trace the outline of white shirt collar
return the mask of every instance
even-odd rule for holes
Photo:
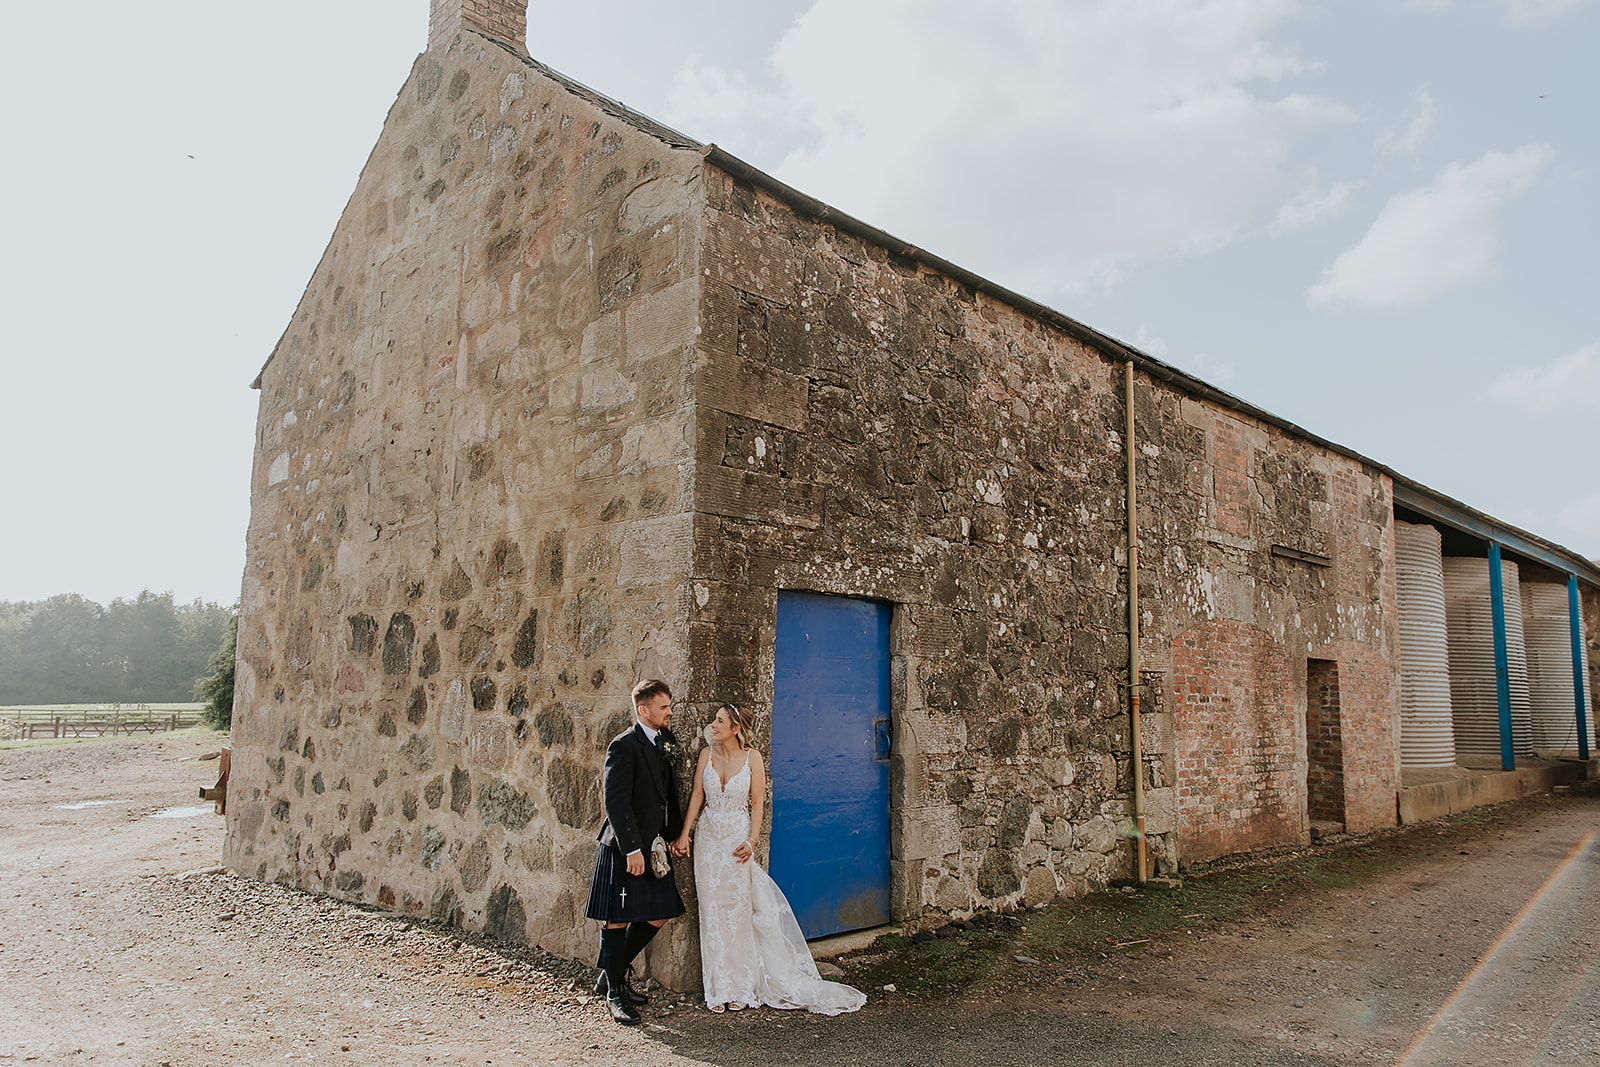
[[[649,741],[654,744],[658,735],[658,731],[652,729],[646,725],[642,721],[638,721],[638,726],[644,733]]]

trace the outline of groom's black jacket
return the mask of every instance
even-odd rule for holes
[[[653,838],[659,833],[670,842],[681,832],[682,818],[675,772],[638,725],[615,737],[608,745],[603,775],[604,804],[606,819],[597,838],[602,844],[617,848],[624,856],[635,851],[647,852]],[[669,729],[660,731],[664,744],[670,749],[676,748],[676,741]]]

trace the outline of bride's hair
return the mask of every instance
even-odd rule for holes
[[[742,745],[748,745],[748,734],[753,724],[753,717],[750,712],[739,709],[736,705],[729,703],[721,706],[718,711],[725,712],[728,716],[730,726],[735,730],[736,735],[743,734],[740,740]]]

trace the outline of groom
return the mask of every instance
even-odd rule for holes
[[[657,879],[650,867],[651,842],[659,835],[669,843],[680,833],[682,820],[674,768],[677,756],[676,740],[666,727],[671,715],[671,692],[665,681],[649,680],[636,685],[632,693],[638,723],[609,742],[603,773],[605,819],[598,838],[600,842],[585,915],[603,923],[595,993],[604,994],[615,1021],[630,1026],[641,1021],[636,1007],[648,999],[628,979],[631,964],[665,922],[686,911],[671,873]]]

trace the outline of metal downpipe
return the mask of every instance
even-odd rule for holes
[[[1139,682],[1139,651],[1138,542],[1134,397],[1134,365],[1131,360],[1125,363],[1125,435],[1127,506],[1129,677],[1131,744],[1131,768],[1134,816],[1136,825],[1136,883],[1144,885],[1147,879],[1147,853],[1142,751]]]

